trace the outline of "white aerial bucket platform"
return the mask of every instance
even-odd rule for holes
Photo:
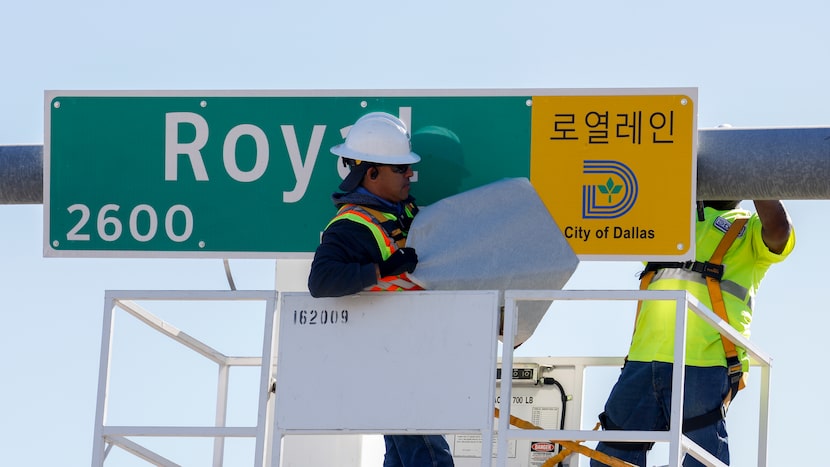
[[[540,466],[546,453],[527,449],[529,445],[542,446],[549,440],[655,441],[669,444],[669,465],[676,467],[687,451],[712,467],[722,465],[680,434],[682,391],[673,392],[671,430],[658,432],[594,431],[580,429],[584,370],[591,366],[620,365],[621,357],[512,359],[512,333],[505,333],[500,365],[497,360],[498,298],[497,291],[387,293],[352,296],[348,300],[315,299],[301,292],[245,291],[107,291],[92,466],[102,466],[115,451],[125,452],[156,466],[206,465],[205,458],[214,465],[299,466],[337,465],[343,467],[378,466],[382,461],[382,445],[378,443],[380,433],[447,433],[458,466]],[[132,415],[142,411],[141,400],[132,403],[110,390],[111,374],[121,377],[125,374],[111,366],[115,312],[123,313],[220,366],[215,419],[211,425],[128,424],[119,413],[119,425],[109,423],[108,408],[113,397],[130,406]],[[769,407],[770,359],[685,292],[624,290],[605,291],[541,290],[537,291],[505,291],[505,329],[515,329],[519,315],[515,303],[525,300],[672,300],[677,303],[676,360],[682,362],[687,305],[748,351],[757,366],[761,366],[761,395],[758,434],[758,465],[765,466]],[[262,354],[231,357],[152,313],[156,301],[174,302],[186,308],[208,301],[227,301],[233,314],[242,303],[257,302],[265,304],[264,326],[251,334]],[[227,408],[239,406],[228,393],[229,367],[246,366],[257,368],[253,424],[241,426],[227,422],[237,419]],[[528,381],[544,382],[548,375],[563,383],[572,397],[563,429],[548,426],[561,414],[561,405],[518,407],[517,398],[524,404],[543,390]],[[225,450],[226,439],[253,439],[253,449],[240,460]],[[213,448],[201,454],[177,444],[189,438],[213,439]],[[543,430],[509,428],[506,420],[514,413],[521,418],[528,417]],[[170,437],[175,441],[158,451],[144,441]],[[512,374],[511,385],[495,383],[498,374]],[[682,372],[675,371],[673,385],[682,388]],[[446,324],[446,332],[435,328],[435,318]],[[576,456],[570,456],[564,464],[576,467]],[[497,406],[502,414],[496,423],[492,415]],[[538,403],[550,404],[549,394]],[[477,444],[483,438],[494,442]]]
[[[92,466],[101,467],[114,446],[161,467],[206,464],[186,459],[191,452],[173,447],[161,454],[141,443],[143,437],[213,438],[212,466],[251,464],[257,467],[382,466],[384,448],[380,434],[445,434],[458,466],[539,467],[554,454],[556,441],[653,441],[669,444],[669,466],[677,467],[687,452],[711,466],[723,465],[681,435],[682,390],[673,391],[671,430],[658,432],[594,431],[581,429],[585,369],[594,366],[620,366],[623,356],[513,359],[514,346],[530,337],[553,302],[597,300],[602,301],[671,300],[677,304],[673,387],[682,389],[687,307],[693,310],[746,350],[763,369],[757,465],[766,466],[770,359],[685,291],[595,290],[561,290],[579,262],[527,180],[510,179],[442,200],[422,210],[411,227],[410,242],[419,252],[419,265],[413,275],[428,291],[393,293],[368,293],[336,298],[312,298],[306,291],[309,260],[277,260],[275,291],[229,291],[107,292]],[[220,366],[213,426],[110,425],[108,418],[113,312],[118,308]],[[250,338],[260,340],[260,354],[235,358],[185,333],[134,302],[138,300],[176,300],[193,304],[203,300],[260,301],[265,304],[264,328],[254,329]],[[229,427],[229,367],[258,366],[254,424]],[[225,440],[232,437],[254,439],[253,454],[244,461],[226,459]],[[567,416],[563,397],[544,388],[550,380],[567,385]],[[508,421],[513,413],[541,429],[512,429]],[[576,467],[576,454],[561,463]]]

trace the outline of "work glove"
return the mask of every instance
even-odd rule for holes
[[[399,275],[405,272],[411,273],[415,270],[418,260],[416,252],[414,248],[405,247],[397,250],[387,259],[379,264],[379,270],[381,277]]]

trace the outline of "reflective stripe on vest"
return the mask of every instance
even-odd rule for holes
[[[685,269],[673,268],[662,268],[657,271],[650,282],[655,282],[661,279],[668,279],[683,280],[698,283],[707,286],[706,279],[700,273]],[[722,291],[730,294],[747,304],[748,308],[751,310],[753,305],[754,299],[747,300],[750,296],[748,289],[730,280],[722,280],[720,284]]]
[[[375,219],[374,217],[362,210],[353,208],[346,211],[341,211],[329,224],[342,219],[346,219],[366,226],[370,231],[375,239],[383,260],[386,260],[397,248],[392,240]]]
[[[348,204],[341,207],[340,212],[332,220],[329,224],[342,219],[346,219],[366,226],[370,231],[375,239],[383,260],[388,259],[399,247],[403,247],[403,241],[400,245],[394,241],[380,223],[388,219],[379,219],[369,211],[360,206],[352,204]],[[366,288],[367,291],[392,291],[415,290],[424,290],[420,286],[410,280],[406,273],[396,276],[388,276],[380,278],[377,284]]]
[[[406,273],[404,273],[399,276],[387,276],[380,279],[378,283],[370,287],[364,290],[373,291],[394,291],[417,290],[422,290],[424,289],[409,279]]]

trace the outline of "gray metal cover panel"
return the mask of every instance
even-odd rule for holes
[[[563,287],[577,268],[578,259],[528,179],[512,178],[499,181],[449,197],[423,208],[415,218],[408,235],[407,245],[416,249],[419,260],[418,267],[410,277],[428,290],[557,290]],[[530,337],[552,302],[523,302],[519,304],[519,327],[516,342],[521,343]]]

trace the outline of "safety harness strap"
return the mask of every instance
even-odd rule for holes
[[[744,386],[742,364],[739,358],[735,344],[723,334],[720,335],[725,352],[727,367],[730,384],[730,390],[723,402],[722,415],[725,415],[731,402],[737,394]],[[749,219],[745,217],[739,217],[734,220],[708,262],[721,266],[725,253],[731,246]],[[720,286],[720,280],[706,275],[707,285],[713,310],[719,317],[728,323],[728,317]]]
[[[383,231],[390,239],[394,241],[398,248],[404,248],[406,241],[406,234],[413,217],[418,212],[418,208],[414,203],[410,203],[405,206],[405,213],[400,218],[392,217],[376,209],[370,208],[366,206],[353,204],[346,204],[342,205],[338,212],[338,216],[333,219],[330,224],[337,220],[342,215],[350,211],[360,211],[371,217],[375,224],[381,227]]]
[[[377,222],[392,239],[396,242],[399,249],[405,245],[405,235],[402,230],[395,221],[387,218],[382,212],[365,206],[361,206],[362,209],[375,218]]]
[[[404,225],[404,219],[391,219],[382,212],[378,210],[364,206],[360,207],[374,217],[378,222],[378,223],[396,243],[399,248],[405,247],[406,235],[404,228],[408,228],[408,226]],[[406,207],[408,211],[414,210],[415,212],[408,212],[409,216],[415,217],[413,216],[417,212],[417,208],[414,204],[410,204]]]

